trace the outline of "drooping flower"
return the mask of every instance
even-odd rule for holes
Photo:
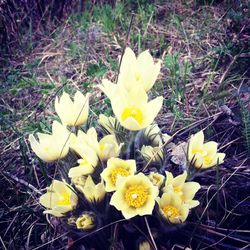
[[[76,187],[80,192],[84,194],[85,198],[90,202],[92,203],[96,202],[100,202],[104,199],[105,195],[105,189],[103,181],[97,184],[95,184],[91,176],[89,175],[87,178],[85,183],[84,186],[80,185],[76,185]]]
[[[161,162],[162,161],[164,157],[163,155],[164,151],[163,153],[163,149],[164,148],[158,147],[147,146],[143,145],[140,151],[143,157],[146,161],[159,162]]]
[[[92,214],[88,212],[84,212],[82,215],[77,218],[75,224],[76,222],[76,225],[77,229],[88,230],[93,229],[95,226],[95,220]]]
[[[148,176],[149,180],[153,183],[153,185],[157,186],[159,188],[161,187],[164,181],[164,178],[166,178],[162,175],[156,172],[150,172]]]
[[[188,205],[183,202],[179,196],[179,195],[173,192],[167,192],[169,193],[164,193],[161,198],[157,197],[156,199],[158,204],[159,204],[159,210],[161,215],[167,220],[171,223],[176,224],[184,223],[188,216],[189,210],[189,209]]]
[[[115,128],[116,118],[111,116],[108,117],[102,114],[100,114],[99,117],[98,123],[110,134],[115,134]]]
[[[122,87],[120,86],[116,88],[115,94],[110,93],[109,96],[114,114],[122,126],[129,130],[137,131],[147,127],[151,124],[160,110],[163,102],[163,97],[161,96],[154,99],[148,102],[148,97],[144,89],[140,86],[134,87],[131,91],[127,91]],[[108,91],[103,90],[107,93]]]
[[[220,164],[224,162],[225,154],[223,153],[217,153],[217,149],[218,145],[216,142],[212,141],[205,143],[204,142],[204,135],[203,131],[201,131],[191,136],[188,146],[188,159],[190,163],[191,161],[196,168],[205,169],[215,166],[215,165]]]
[[[78,198],[73,189],[64,182],[56,180],[53,180],[52,183],[45,194],[44,194],[40,197],[39,202],[45,207],[49,210],[45,210],[44,213],[49,214],[51,214],[57,217],[62,217],[66,213],[73,210],[76,206],[77,204]]]
[[[82,131],[78,131],[78,134],[75,140],[71,140],[71,144],[70,147],[75,151],[84,159],[88,160],[89,163],[88,157],[89,158],[93,159],[91,160],[92,166],[94,166],[95,167],[98,161],[98,157],[102,160],[106,160],[112,157],[116,157],[120,154],[121,146],[122,148],[123,144],[118,144],[115,135],[107,135],[102,138],[98,143],[98,140],[97,133],[94,127],[92,127],[85,133]]]
[[[139,85],[143,87],[146,92],[150,90],[153,86],[159,74],[161,65],[161,60],[158,60],[157,63],[154,63],[153,57],[150,55],[149,50],[145,50],[136,57],[135,53],[131,49],[127,47],[122,58],[118,80],[118,85],[124,86],[129,92],[135,85]]]
[[[82,125],[87,122],[89,111],[89,95],[88,93],[85,97],[80,91],[77,91],[74,96],[74,101],[72,101],[69,95],[65,92],[64,91],[62,95],[60,98],[56,97],[55,102],[55,109],[63,124],[67,126],[78,126]]]
[[[142,216],[145,215],[151,215],[155,204],[155,199],[157,196],[159,191],[157,187],[153,185],[149,179],[143,174],[139,172],[139,174],[132,176],[124,177],[120,177],[117,181],[117,188],[115,192],[112,196],[110,202],[111,205],[115,206],[117,210],[121,211],[124,217],[128,219],[138,215]]]
[[[196,193],[200,188],[200,184],[196,182],[185,182],[187,177],[187,173],[186,171],[182,174],[175,177],[172,176],[174,175],[170,172],[166,171],[166,178],[165,185],[162,192],[166,193],[173,192],[178,195],[184,203],[188,205],[189,208],[193,208],[199,205],[199,201],[197,200],[193,200],[194,197]]]
[[[46,162],[49,162],[64,158],[68,153],[69,151],[69,142],[71,135],[67,128],[55,120],[52,125],[52,134],[37,133],[37,134],[39,141],[37,141],[33,135],[29,135],[29,141],[32,149],[39,158]]]
[[[164,143],[165,143],[170,140],[170,138],[172,137],[165,133],[166,134],[161,133],[159,126],[156,124],[152,124],[145,129],[144,133],[146,137],[148,137],[151,142],[151,146],[156,147],[160,146]]]
[[[107,167],[105,168],[101,174],[101,176],[105,183],[105,189],[107,192],[111,192],[116,190],[116,183],[118,178],[120,177],[124,177],[134,175],[134,174],[136,171],[136,164],[135,160],[124,160],[117,158],[110,158],[107,162]]]

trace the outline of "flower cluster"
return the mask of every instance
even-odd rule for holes
[[[168,135],[161,132],[159,126],[155,123],[155,119],[163,104],[163,97],[160,96],[150,100],[149,93],[155,82],[160,71],[161,60],[155,61],[147,50],[136,56],[130,48],[126,48],[121,63],[117,83],[113,83],[107,79],[103,79],[102,83],[98,86],[107,96],[110,100],[114,116],[107,117],[101,113],[98,122],[98,127],[86,127],[89,114],[89,94],[84,95],[77,91],[73,100],[64,92],[60,98],[56,96],[54,109],[62,122],[54,121],[52,127],[52,134],[37,133],[38,141],[33,134],[29,136],[31,148],[39,158],[46,162],[51,162],[65,158],[60,167],[65,169],[66,161],[70,159],[67,155],[72,155],[77,159],[68,161],[67,176],[61,180],[53,180],[46,193],[40,197],[40,203],[48,209],[43,213],[51,214],[57,217],[67,217],[74,218],[73,223],[78,230],[94,230],[95,224],[98,219],[98,206],[111,206],[117,215],[112,216],[116,218],[122,215],[126,220],[136,216],[153,215],[170,224],[179,224],[185,222],[191,209],[199,205],[199,201],[194,198],[200,187],[200,183],[189,181],[191,170],[200,171],[219,164],[223,162],[225,154],[217,152],[217,143],[211,141],[204,144],[204,135],[202,131],[192,135],[189,140],[186,154],[189,165],[183,173],[174,177],[168,169],[166,162],[168,153],[164,147],[173,139]],[[101,218],[107,218],[103,214]]]

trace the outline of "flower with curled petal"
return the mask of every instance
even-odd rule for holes
[[[56,180],[53,180],[52,183],[45,194],[44,194],[40,197],[39,202],[45,207],[49,209],[44,211],[45,214],[51,214],[57,217],[62,217],[66,213],[73,210],[76,206],[77,204],[78,198],[74,191],[72,190],[74,189],[64,182]]]
[[[165,185],[163,189],[163,193],[173,192],[179,195],[179,196],[184,203],[187,204],[189,208],[193,208],[199,205],[199,201],[197,200],[193,200],[194,197],[196,193],[200,188],[200,184],[197,182],[185,182],[187,177],[187,173],[186,171],[182,174],[175,177],[172,176],[174,175],[170,172],[166,171],[166,178]]]
[[[188,159],[194,166],[195,167],[201,169],[206,169],[214,166],[218,164],[218,165],[224,162],[225,154],[223,153],[218,153],[217,150],[218,145],[215,141],[211,141],[204,143],[204,135],[203,131],[201,131],[197,133],[191,136],[191,137],[188,144]]]
[[[64,158],[68,153],[69,151],[69,142],[72,135],[67,129],[67,128],[55,120],[52,125],[52,134],[37,133],[37,136],[39,140],[38,142],[33,135],[29,135],[29,141],[32,149],[39,158],[46,162],[51,162],[60,159]]]
[[[164,193],[160,199],[158,196],[156,200],[159,206],[159,210],[161,215],[168,221],[173,224],[179,224],[185,222],[188,216],[189,210],[189,209],[188,205],[183,202],[179,196],[179,195],[173,192],[167,192],[169,193]]]

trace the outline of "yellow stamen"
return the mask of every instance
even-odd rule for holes
[[[208,156],[204,156],[204,159],[205,165],[208,165],[212,163],[212,159]]]
[[[136,82],[137,81],[139,81],[141,77],[141,74],[137,72],[135,75]]]
[[[116,183],[118,176],[125,176],[123,177],[129,176],[129,171],[127,170],[123,167],[118,167],[114,169],[111,174],[111,180],[114,186],[115,184],[116,186]]]
[[[168,205],[162,208],[163,213],[167,216],[165,217],[174,218],[175,218],[181,215],[180,214],[180,213],[178,209],[170,205]]]
[[[104,143],[100,143],[99,145],[100,151],[104,151],[105,149],[105,144]]]
[[[60,195],[59,200],[57,203],[57,204],[62,206],[66,205],[64,206],[69,205],[70,205],[70,193],[66,192],[68,193],[64,193]]]
[[[143,206],[146,201],[147,201],[148,197],[148,192],[145,188],[144,186],[140,185],[136,185],[128,188],[125,194],[125,199],[128,204],[132,207],[138,208]]]
[[[173,187],[174,191],[174,192],[178,194],[182,200],[184,199],[184,195],[182,189],[182,187],[181,186],[180,186]]]
[[[130,106],[132,107],[126,107],[123,111],[121,117],[122,121],[124,121],[129,118],[131,117],[132,118],[137,121],[140,125],[142,125],[144,117],[143,118],[143,114],[141,110],[134,106]]]

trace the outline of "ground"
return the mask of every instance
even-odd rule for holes
[[[201,206],[197,208],[190,222],[182,231],[184,241],[173,232],[169,232],[170,237],[166,241],[166,249],[182,249],[186,246],[196,249],[248,249],[250,237],[248,214],[250,209],[249,191],[250,187],[249,174],[250,131],[249,48],[249,4],[245,1],[158,1],[113,1],[111,5],[102,0],[99,5],[87,1],[82,10],[65,8],[61,20],[44,19],[33,25],[27,25],[25,18],[21,19],[20,25],[2,39],[0,102],[1,148],[1,198],[0,214],[1,222],[0,241],[3,249],[62,249],[66,245],[70,246],[70,241],[60,223],[55,219],[47,220],[38,201],[39,195],[51,181],[55,169],[39,161],[31,150],[27,139],[29,134],[41,131],[49,131],[50,124],[54,117],[54,98],[64,90],[72,94],[77,88],[84,93],[91,92],[91,111],[90,120],[94,120],[101,112],[109,116],[112,112],[110,102],[97,87],[103,76],[115,81],[119,67],[119,57],[126,45],[137,52],[149,49],[153,56],[162,60],[162,69],[152,94],[164,96],[164,104],[157,121],[163,132],[174,135],[174,143],[183,142],[194,132],[204,128],[207,140],[214,140],[219,142],[220,151],[226,153],[225,162],[218,168],[212,169],[197,179],[203,186],[200,196]],[[13,6],[2,4],[0,10],[12,10]],[[115,245],[113,249],[122,249],[121,246]]]

